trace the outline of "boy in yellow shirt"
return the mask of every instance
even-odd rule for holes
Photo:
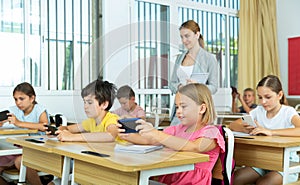
[[[95,80],[89,84],[82,90],[81,95],[83,99],[84,103],[84,110],[88,118],[80,124],[76,124],[67,126],[61,126],[56,132],[58,140],[63,141],[77,141],[100,142],[113,142],[117,138],[118,132],[118,128],[116,125],[119,118],[116,114],[110,113],[109,111],[113,104],[116,94],[116,86],[108,81]]]

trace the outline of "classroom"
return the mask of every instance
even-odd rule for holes
[[[246,88],[254,89],[254,101],[258,106],[265,99],[260,93],[258,83],[268,75],[277,76],[281,83],[283,97],[287,104],[300,114],[300,83],[297,79],[300,53],[300,25],[298,20],[300,0],[85,0],[65,0],[61,1],[41,0],[0,0],[0,44],[2,69],[0,75],[0,111],[8,110],[23,98],[15,94],[16,86],[26,81],[33,86],[37,103],[45,108],[46,116],[41,120],[62,119],[61,124],[65,126],[86,124],[76,128],[76,131],[87,131],[86,121],[91,117],[87,110],[90,103],[89,94],[89,85],[95,83],[96,100],[102,105],[107,100],[97,99],[97,93],[108,93],[98,88],[105,87],[116,93],[113,101],[104,106],[105,111],[115,113],[118,108],[125,106],[116,92],[119,88],[128,85],[135,93],[133,101],[146,115],[137,116],[150,123],[162,134],[170,131],[161,131],[170,125],[176,125],[174,118],[184,119],[174,114],[178,88],[184,85],[178,76],[181,69],[189,73],[191,82],[205,83],[211,93],[216,117],[214,124],[222,124],[233,131],[243,131],[230,124],[244,117],[252,108],[243,113],[234,111],[244,104],[243,93]],[[118,136],[118,127],[109,132],[110,136],[82,135],[89,144],[79,143],[77,147],[86,150],[104,151],[111,156],[108,162],[105,157],[101,157],[101,161],[94,162],[94,156],[83,157],[70,146],[68,136],[60,136],[61,145],[53,144],[53,140],[42,144],[25,142],[23,135],[39,134],[43,129],[35,126],[25,127],[30,130],[22,133],[14,128],[17,124],[15,120],[8,120],[0,130],[0,140],[23,146],[23,150],[14,148],[9,154],[23,154],[24,160],[20,173],[12,183],[24,182],[31,168],[54,176],[62,184],[110,184],[107,179],[98,179],[97,172],[107,171],[106,177],[110,177],[115,173],[119,173],[123,181],[110,181],[111,184],[141,184],[156,183],[151,177],[160,175],[185,172],[194,169],[194,164],[207,163],[207,155],[192,155],[185,157],[181,150],[176,154],[164,150],[147,153],[149,161],[138,155],[136,161],[115,153],[110,142],[124,137]],[[300,135],[292,133],[290,135],[280,134],[278,139],[263,139],[259,136],[245,136],[252,139],[234,138],[233,158],[238,166],[253,166],[278,172],[281,184],[288,184],[292,182],[289,174],[300,173],[300,165],[293,167],[289,166],[288,156],[293,157],[292,153],[300,151]],[[196,44],[201,55],[194,54],[186,30],[191,31],[197,39],[202,38],[203,44]],[[49,168],[41,164],[30,164],[32,160],[42,160],[45,155],[55,162]],[[180,68],[190,66],[191,59],[193,67],[195,60],[211,60],[214,64],[200,64],[198,69]],[[243,160],[259,154],[273,157],[281,163],[268,163],[266,158]],[[160,165],[156,164],[159,156],[174,156]],[[188,25],[189,20],[195,22],[201,30],[194,32]],[[105,150],[93,143],[99,137],[103,139]],[[297,129],[298,119],[293,117],[289,119],[292,125]],[[79,169],[96,172],[89,176]],[[248,153],[248,147],[255,147],[254,153]],[[133,162],[128,166],[123,160]],[[238,95],[234,100],[233,89]],[[198,78],[205,78],[204,82],[199,82]],[[3,150],[0,157],[8,154]],[[177,161],[177,165],[172,165],[172,160]],[[76,142],[83,142],[74,136]],[[120,164],[119,171],[115,163]],[[60,165],[59,170],[54,164]],[[17,123],[21,128],[23,123]],[[266,131],[256,131],[262,134]],[[32,159],[31,153],[37,159]]]

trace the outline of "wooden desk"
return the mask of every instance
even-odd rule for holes
[[[64,157],[58,154],[53,153],[53,148],[60,144],[60,142],[52,140],[47,140],[47,136],[25,136],[21,137],[10,137],[6,139],[8,142],[16,144],[22,146],[23,152],[21,170],[20,168],[19,182],[25,182],[26,172],[26,166],[30,167],[39,171],[45,172],[54,175],[58,177],[63,177],[68,179],[69,171],[66,171],[67,175],[63,173],[63,165],[70,165],[70,162],[71,161],[64,161]],[[39,144],[41,143],[35,143],[24,140],[27,138],[45,138],[45,143]],[[67,168],[68,170],[70,166]]]
[[[37,133],[38,131],[39,130],[25,129],[16,129],[18,128],[12,129],[14,128],[10,129],[0,128],[0,134],[3,135],[9,135],[24,134]]]
[[[246,115],[242,113],[217,113],[217,121],[216,119],[217,124],[229,125],[229,123],[237,119],[242,118],[243,115]]]
[[[6,142],[5,139],[0,139],[0,156],[11,155],[22,154],[22,149],[13,145],[13,144]]]
[[[235,138],[234,159],[236,160],[236,164],[240,166],[244,165],[248,166],[255,167],[272,170],[280,171],[284,172],[283,180],[283,184],[288,184],[288,177],[289,173],[300,173],[300,167],[299,163],[295,164],[290,164],[289,158],[290,156],[290,152],[295,151],[300,151],[300,137],[289,137],[267,136],[248,136],[255,139],[249,139]]]
[[[84,184],[88,184],[92,182],[95,184],[149,184],[149,177],[159,175],[179,172],[193,170],[194,168],[194,163],[202,162],[210,160],[208,155],[186,152],[177,152],[166,149],[156,151],[145,154],[124,153],[120,152],[114,152],[115,143],[90,143],[82,145],[80,144],[54,147],[53,151],[54,153],[74,159],[73,174],[74,178],[72,184],[76,181],[77,183]],[[111,157],[99,157],[80,153],[83,150],[92,150],[100,153],[109,154]]]
[[[13,143],[23,146],[23,165],[45,172],[49,173],[62,178],[62,184],[67,184],[70,166],[70,159],[74,158],[73,174],[74,180],[79,183],[84,184],[93,182],[95,184],[142,184],[148,184],[149,177],[164,174],[186,171],[194,169],[194,163],[202,162],[210,160],[208,155],[186,152],[177,152],[166,149],[161,150],[145,154],[139,154],[114,152],[115,143],[107,143],[61,142],[49,140],[41,144],[25,141],[25,137],[19,137],[15,138],[8,138],[7,141]],[[80,153],[83,150],[91,150],[111,155],[109,157],[103,158]],[[25,174],[22,170],[20,173],[20,182],[25,181]],[[118,178],[114,178],[117,174]]]
[[[4,128],[0,128],[0,156],[11,155],[12,155],[22,154],[22,148],[17,147],[12,144],[5,141],[6,138],[8,137],[12,137],[21,136],[25,134],[34,133],[38,132],[37,131],[37,130],[20,129],[16,128],[16,129],[11,128],[11,129]]]

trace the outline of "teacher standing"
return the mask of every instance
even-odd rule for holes
[[[177,57],[171,78],[169,87],[174,95],[180,87],[188,83],[197,83],[195,80],[191,79],[191,75],[195,73],[208,73],[208,78],[205,83],[213,95],[216,93],[218,86],[218,65],[215,56],[203,49],[200,45],[201,40],[200,33],[200,27],[194,20],[190,20],[183,23],[179,28],[180,32],[180,36],[183,44],[187,50],[183,53]],[[175,109],[173,109],[173,114],[171,120],[175,115]],[[178,119],[176,122],[178,123]]]

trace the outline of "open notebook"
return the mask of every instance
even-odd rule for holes
[[[116,144],[115,149],[115,151],[119,152],[123,152],[138,153],[146,153],[161,149],[164,147],[161,145],[155,146],[157,145],[124,145]]]

